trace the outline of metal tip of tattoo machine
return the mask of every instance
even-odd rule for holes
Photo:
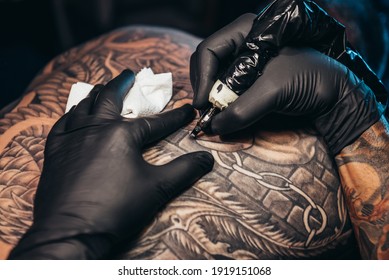
[[[211,118],[220,110],[216,107],[211,107],[201,116],[195,127],[190,134],[190,135],[192,138],[196,138],[198,134],[199,133],[206,128],[209,125]]]
[[[195,126],[195,127],[190,134],[190,135],[192,138],[196,138],[198,133],[201,131],[201,127],[198,125]]]
[[[205,128],[209,126],[211,119],[218,113],[238,98],[238,95],[229,88],[226,84],[219,80],[217,80],[213,86],[209,94],[209,101],[213,106],[206,110],[197,123],[195,128],[190,134],[191,138],[195,138],[200,131],[204,131]]]

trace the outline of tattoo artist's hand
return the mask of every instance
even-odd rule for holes
[[[253,124],[269,113],[274,112],[289,115],[295,115],[307,116],[313,123],[324,138],[333,154],[337,154],[342,148],[349,144],[380,118],[380,112],[373,92],[346,67],[338,62],[319,52],[312,49],[301,49],[285,48],[280,51],[279,55],[272,59],[264,69],[263,73],[249,89],[227,108],[215,116],[211,123],[211,131],[217,134],[227,134],[240,130]]]
[[[33,225],[10,254],[10,259],[53,259],[104,258],[119,246],[135,238],[166,203],[189,187],[197,180],[212,169],[213,159],[208,152],[197,152],[181,156],[166,165],[152,166],[142,158],[142,148],[168,135],[193,119],[195,115],[193,108],[189,105],[154,116],[135,119],[124,119],[120,114],[124,97],[134,83],[134,74],[128,69],[104,86],[96,86],[89,95],[54,125],[47,139],[44,165],[35,200]]]
[[[197,109],[206,109],[209,104],[208,99],[210,90],[218,77],[220,71],[225,69],[232,60],[238,53],[253,25],[253,22],[257,15],[248,13],[243,15],[231,23],[221,29],[200,43],[196,51],[192,54],[190,64],[190,77],[194,93],[193,106]]]

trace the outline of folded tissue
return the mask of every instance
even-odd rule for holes
[[[126,96],[123,103],[123,108],[121,114],[123,117],[132,118],[155,114],[161,112],[170,100],[172,96],[172,75],[170,72],[166,73],[154,74],[150,68],[144,68],[136,75],[134,84]],[[72,106],[77,105],[80,101],[86,97],[93,87],[93,85],[87,83],[79,82],[72,85],[69,95],[65,111],[68,112]]]

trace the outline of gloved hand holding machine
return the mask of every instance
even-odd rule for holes
[[[370,87],[379,101],[384,102],[387,96],[387,92],[383,84],[360,56],[358,52],[354,50],[346,38],[345,27],[329,15],[316,4],[310,1],[275,1],[267,7],[254,19],[252,25],[250,14],[242,17],[232,24],[219,31],[219,36],[212,36],[201,44],[192,58],[191,80],[196,94],[194,102],[195,107],[202,109],[207,108],[206,99],[209,94],[208,100],[212,105],[202,115],[191,135],[194,139],[200,131],[206,129],[215,115],[227,107],[254,84],[257,78],[261,76],[267,63],[278,54],[279,50],[286,46],[297,46],[311,47],[337,60],[345,65]],[[237,40],[233,42],[228,41],[223,34],[237,33],[251,27],[251,29],[243,42],[239,43],[240,37],[236,36]],[[219,60],[229,60],[232,56],[236,57],[226,71],[222,72],[219,68]],[[204,68],[206,63],[209,70],[206,76],[199,70]],[[216,83],[209,89],[215,77],[219,77]],[[212,49],[212,54],[201,49]],[[230,46],[237,46],[235,50]]]

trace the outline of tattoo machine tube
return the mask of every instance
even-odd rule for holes
[[[250,35],[246,43],[243,47],[248,48],[261,42],[265,42],[279,49],[285,46],[300,46],[311,47],[337,60],[351,70],[357,77],[365,82],[372,90],[377,100],[385,104],[388,102],[388,91],[383,83],[357,51],[353,47],[346,37],[346,27],[332,17],[318,5],[314,1],[298,0],[276,0],[267,6],[258,16],[254,22]]]
[[[275,0],[259,13],[254,21],[253,26],[239,52],[240,55],[221,77],[220,81],[239,96],[248,88],[249,88],[260,74],[266,63],[284,46],[300,46],[311,47],[337,60],[346,66],[372,89],[377,100],[385,104],[389,102],[387,90],[382,82],[361,56],[347,40],[345,26],[329,15],[313,1],[299,0]],[[201,117],[207,119],[206,123],[200,119],[195,129],[190,135],[195,138],[197,133],[207,127],[217,110],[211,108]],[[389,115],[387,104],[386,115]],[[212,109],[212,117],[208,114]],[[210,100],[214,107],[214,102]]]

